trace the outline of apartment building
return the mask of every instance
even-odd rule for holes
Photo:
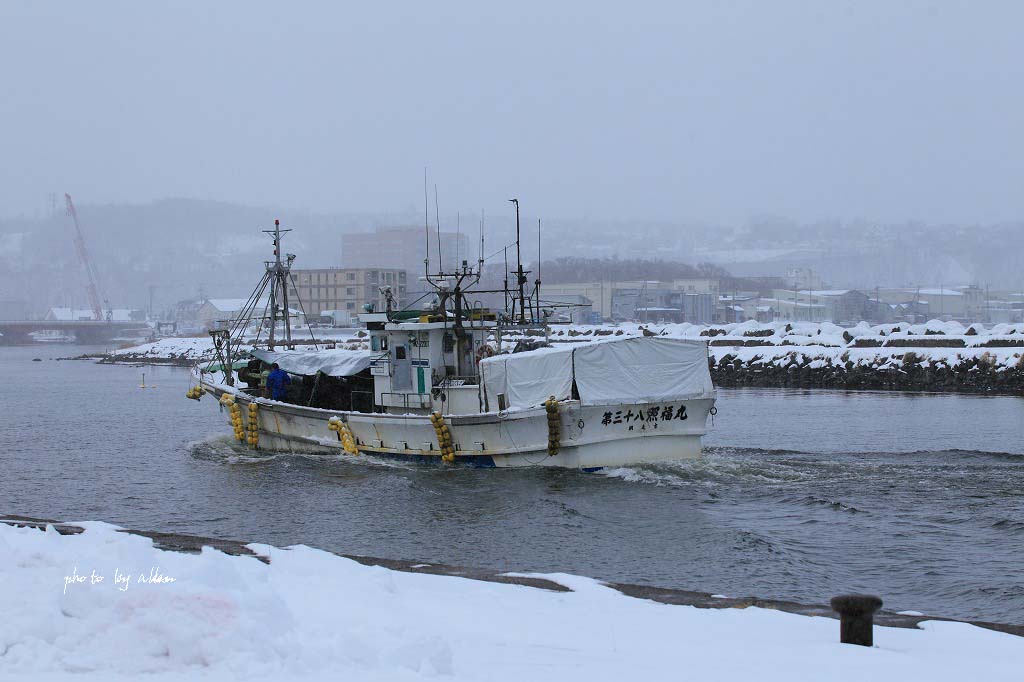
[[[344,311],[354,314],[362,312],[364,304],[372,302],[377,310],[385,310],[386,301],[381,289],[390,285],[399,307],[405,305],[407,297],[407,275],[405,270],[394,268],[319,268],[315,269],[292,270],[293,284],[289,289],[290,304],[294,306],[296,296],[301,303],[307,316],[311,318],[318,316],[324,311]]]

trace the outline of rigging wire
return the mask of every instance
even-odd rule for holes
[[[319,350],[315,335],[311,327],[302,302],[301,298],[298,294],[298,288],[294,281],[294,277],[289,269],[288,274],[288,282],[291,283],[292,287],[295,291],[295,298],[299,306],[301,311],[312,341],[313,341],[314,350]],[[286,310],[284,314],[289,315],[290,311]]]

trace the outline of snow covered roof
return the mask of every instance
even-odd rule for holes
[[[209,299],[205,302],[222,312],[229,313],[237,312],[243,309],[248,299],[236,298],[226,298],[224,299]]]
[[[770,298],[761,298],[760,301],[769,302],[804,308],[825,308],[825,305],[820,303],[809,303],[802,301],[795,301],[786,299]]]
[[[934,288],[930,288],[928,289],[920,289],[919,293],[924,295],[957,296],[962,296],[963,292],[956,289]]]
[[[204,305],[210,305],[218,311],[225,314],[232,314],[240,312],[244,307],[249,299],[233,298],[219,298],[217,299],[207,299]],[[254,310],[258,312],[267,308],[268,304],[267,299],[262,299],[256,303]],[[289,308],[291,315],[298,315],[302,312],[295,308]]]

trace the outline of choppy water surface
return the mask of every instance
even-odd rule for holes
[[[916,395],[751,389],[720,391],[719,413],[703,460],[624,468],[596,474],[553,470],[488,470],[399,465],[362,458],[254,456],[228,439],[229,428],[211,398],[199,404],[184,398],[188,373],[181,369],[114,367],[48,359],[83,352],[75,347],[0,348],[0,375],[5,377],[0,424],[0,511],[73,520],[98,519],[134,527],[284,544],[303,543],[340,552],[516,570],[565,571],[621,581],[820,603],[839,591],[860,590],[883,594],[887,607],[1024,624],[1024,398]],[[156,388],[139,389],[142,371]]]

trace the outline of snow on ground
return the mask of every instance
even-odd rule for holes
[[[552,325],[550,339],[556,342],[585,342],[597,339],[639,336],[645,333],[680,338],[710,339],[713,343],[711,352],[718,359],[730,353],[746,361],[756,355],[781,361],[798,353],[817,360],[845,363],[844,354],[849,353],[855,364],[878,366],[893,358],[898,362],[906,352],[912,351],[928,362],[942,362],[953,365],[961,359],[979,357],[986,352],[1001,368],[1016,366],[1024,352],[1024,324],[972,325],[966,328],[961,323],[932,320],[923,324],[892,323],[872,326],[865,322],[845,328],[831,323],[793,322],[760,323],[753,321],[732,324],[707,326],[684,323],[660,324],[623,323],[615,325]],[[184,363],[214,360],[214,350],[210,337],[168,338],[116,351],[109,358],[115,361],[132,362],[172,360]],[[347,348],[365,348],[367,342],[358,329],[317,329],[317,338]],[[507,334],[507,348],[522,336]],[[763,346],[743,345],[762,342]],[[930,343],[941,347],[928,347]]]
[[[251,557],[233,557],[208,548],[198,555],[159,551],[146,538],[120,533],[107,524],[86,523],[86,532],[78,536],[0,525],[0,678],[43,680],[299,680],[558,680],[829,680],[1019,680],[1024,639],[960,623],[926,622],[923,630],[875,628],[875,648],[838,644],[838,621],[754,608],[711,610],[666,605],[627,597],[590,579],[562,574],[545,576],[574,590],[567,593],[370,567],[301,545],[287,550],[254,544],[250,547],[272,559],[269,566]],[[172,582],[139,583],[156,572]],[[128,583],[114,581],[127,573]]]
[[[110,353],[109,358],[114,361],[137,362],[168,360],[175,360],[183,362],[193,362],[212,361],[216,355],[211,337],[169,337],[146,343],[117,350]],[[318,330],[317,340],[327,344],[364,345],[363,340],[355,335],[361,330],[322,330]],[[309,339],[308,335],[297,334],[292,337],[298,341]],[[299,346],[305,348],[312,348],[312,346]]]
[[[894,345],[901,340],[919,341],[922,336],[934,341],[949,340],[961,340],[967,346],[980,346],[992,341],[1009,341],[1024,342],[1024,324],[999,324],[987,326],[977,323],[967,326],[955,321],[931,320],[923,324],[893,323],[871,325],[864,321],[846,328],[829,322],[793,322],[781,321],[766,323],[750,320],[745,322],[716,325],[699,325],[687,323],[623,323],[616,325],[557,325],[552,327],[555,338],[574,338],[609,335],[624,336],[641,335],[646,328],[649,333],[682,338],[710,338],[721,341],[733,340],[739,341],[759,338],[774,344],[786,342],[795,344],[816,342],[820,345],[848,345],[853,338],[868,338]]]
[[[115,359],[131,359],[137,361],[149,358],[158,359],[173,358],[196,361],[207,359],[212,359],[214,351],[212,339],[208,337],[172,337],[160,339],[156,341],[114,351],[110,355]]]
[[[955,366],[968,359],[985,359],[991,362],[995,371],[1002,372],[1021,364],[1024,348],[842,348],[815,346],[762,346],[752,347],[712,346],[709,351],[717,363],[727,356],[738,359],[744,364],[773,364],[780,367],[788,365],[794,358],[800,364],[805,358],[812,366],[823,367],[828,365],[839,366],[849,361],[855,366],[881,368],[901,365],[908,352],[920,357],[922,366],[938,365]]]
[[[754,321],[733,324],[706,326],[683,323],[659,324],[624,323],[619,325],[569,325],[552,327],[552,339],[557,342],[584,342],[600,338],[638,336],[644,333],[679,338],[701,338],[711,340],[710,352],[717,362],[729,354],[745,363],[758,362],[784,366],[794,358],[806,359],[817,367],[845,364],[848,360],[859,366],[878,367],[902,363],[904,355],[911,352],[922,359],[922,366],[933,364],[957,365],[964,360],[984,357],[1000,371],[1020,366],[1024,352],[1024,325],[999,324],[988,327],[978,324],[966,328],[959,323],[933,320],[919,325],[896,323],[871,326],[864,322],[845,328],[830,323],[788,322],[759,323]],[[944,344],[948,347],[926,347],[919,343]],[[875,342],[873,346],[858,346],[866,340]],[[766,345],[743,345],[760,342]]]

